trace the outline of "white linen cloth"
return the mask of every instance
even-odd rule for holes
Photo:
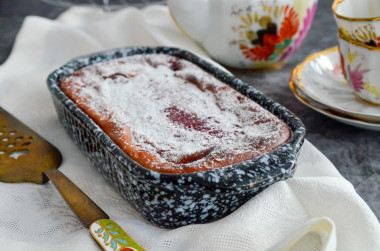
[[[380,227],[376,218],[364,201],[358,196],[353,187],[318,150],[306,141],[301,151],[296,177],[273,185],[249,201],[231,215],[213,223],[188,226],[172,230],[158,228],[148,222],[120,195],[103,178],[90,164],[59,123],[46,84],[47,74],[74,57],[112,48],[140,45],[156,46],[161,45],[180,47],[206,57],[204,51],[180,32],[171,19],[166,6],[151,6],[142,10],[128,8],[112,13],[105,13],[95,8],[79,7],[70,9],[54,20],[31,16],[26,18],[18,35],[10,57],[0,68],[0,105],[20,119],[61,150],[64,160],[60,170],[70,178],[139,243],[148,250],[345,250],[380,250]],[[45,185],[0,183],[0,250],[96,250],[100,249],[92,238],[60,196],[51,183]]]

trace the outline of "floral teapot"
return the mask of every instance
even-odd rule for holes
[[[217,61],[227,66],[241,68],[272,68],[282,65],[290,55],[298,49],[305,38],[311,25],[317,5],[318,0],[200,0],[168,0],[167,3],[173,18],[182,31],[198,43]]]

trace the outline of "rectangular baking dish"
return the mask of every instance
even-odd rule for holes
[[[173,228],[196,223],[205,223],[219,219],[231,213],[248,200],[275,182],[292,177],[295,171],[298,154],[304,140],[305,130],[304,125],[294,114],[237,78],[191,53],[182,49],[165,47],[131,47],[102,52],[77,58],[72,60],[49,75],[47,81],[59,119],[63,125],[93,165],[147,220],[160,227]],[[290,128],[292,135],[288,142],[272,151],[253,159],[237,164],[208,171],[185,174],[164,174],[144,168],[131,159],[81,110],[60,90],[59,85],[61,78],[88,65],[137,54],[166,54],[190,61],[231,87],[256,102],[282,120]]]

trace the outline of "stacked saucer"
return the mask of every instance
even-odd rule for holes
[[[313,109],[331,118],[341,122],[347,124],[361,128],[380,131],[380,106],[371,104],[356,96],[352,89],[344,78],[340,61],[340,57],[337,46],[329,49],[310,55],[300,64],[293,70],[292,76],[290,82],[290,86],[295,96],[299,101]]]

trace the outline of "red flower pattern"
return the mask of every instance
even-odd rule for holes
[[[244,45],[241,45],[240,48],[245,56],[247,58],[251,60],[268,60],[271,55],[272,55],[276,48],[275,47],[278,42],[278,36],[273,34],[265,34],[263,38],[263,46],[257,46],[250,48]]]
[[[276,34],[265,34],[263,37],[263,45],[258,45],[254,47],[250,48],[245,45],[241,45],[240,49],[246,58],[253,61],[258,60],[268,60],[273,53],[274,53],[276,49],[276,45],[282,43],[286,39],[291,39],[293,35],[297,33],[299,26],[298,14],[293,7],[289,7],[287,4],[284,10],[285,16],[278,33]]]
[[[317,8],[317,2],[309,9],[308,9],[305,17],[303,21],[303,27],[299,34],[299,35],[290,48],[282,55],[281,60],[285,59],[286,58],[295,52],[301,45],[303,41],[306,37],[309,30],[311,26],[315,12]]]
[[[298,14],[297,13],[294,9],[294,8],[287,5],[284,10],[285,16],[278,34],[280,42],[281,42],[287,38],[290,39],[291,37],[297,33],[299,26]]]

